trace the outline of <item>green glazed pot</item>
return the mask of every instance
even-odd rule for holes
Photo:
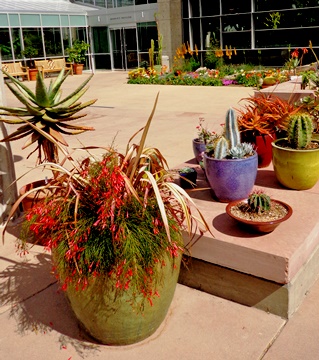
[[[132,291],[129,289],[117,296],[115,293],[115,282],[108,277],[101,276],[96,278],[84,291],[80,290],[76,291],[73,287],[68,286],[66,293],[72,308],[77,318],[89,334],[98,341],[103,344],[112,345],[126,345],[135,343],[141,341],[154,333],[162,323],[165,318],[173,298],[179,274],[182,255],[180,253],[178,257],[173,259],[167,256],[165,261],[166,265],[161,267],[162,271],[161,278],[156,288],[160,297],[155,296],[152,300],[153,305],[146,299],[143,311],[139,311],[131,306],[132,295]]]
[[[304,190],[312,188],[316,184],[319,179],[319,149],[298,150],[282,147],[279,144],[287,139],[278,139],[272,143],[272,149],[273,163],[275,174],[279,182],[284,186],[291,189],[300,190]]]

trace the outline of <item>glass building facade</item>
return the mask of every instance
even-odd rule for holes
[[[87,55],[86,69],[128,69],[136,67],[142,60],[148,60],[148,51],[152,39],[158,40],[158,29],[163,36],[163,54],[172,59],[176,48],[184,42],[189,42],[192,48],[198,47],[203,61],[207,47],[214,38],[222,48],[229,47],[236,48],[238,55],[231,61],[258,63],[281,66],[290,49],[308,47],[310,39],[315,49],[319,47],[318,32],[319,34],[319,0],[240,0],[171,0],[92,0],[7,0],[1,0],[0,5],[0,47],[3,61],[26,61],[30,58],[43,59],[63,57],[67,58],[66,50],[75,39],[83,40],[91,45]],[[30,49],[35,48],[36,52],[30,53]]]

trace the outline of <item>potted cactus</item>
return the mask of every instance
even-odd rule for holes
[[[204,156],[204,165],[206,176],[215,198],[221,202],[227,202],[247,198],[253,187],[256,179],[258,166],[258,159],[257,154],[251,143],[242,143],[240,139],[240,134],[234,110],[230,108],[227,112],[223,135],[215,135],[212,143],[207,146]]]
[[[292,214],[292,208],[287,204],[281,201],[273,199],[262,190],[261,189],[257,189],[250,193],[247,199],[243,200],[238,200],[228,203],[226,207],[226,213],[244,227],[251,231],[255,232],[268,233],[273,231],[276,227],[289,218]]]
[[[291,189],[300,190],[310,189],[316,184],[319,178],[319,142],[312,138],[313,130],[313,121],[311,116],[305,113],[297,113],[297,114],[290,116],[287,131],[287,138],[279,139],[272,143],[273,159],[273,163],[275,174],[279,182],[284,186]]]

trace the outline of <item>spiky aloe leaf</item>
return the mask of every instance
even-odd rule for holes
[[[36,91],[35,92],[37,105],[41,107],[47,107],[51,105],[49,97],[47,91],[47,89],[44,83],[42,75],[38,72],[37,75],[36,87]]]
[[[9,74],[9,73],[3,70],[1,70],[5,75],[9,77],[12,82],[19,88],[17,89],[23,89],[23,90],[30,98],[35,99],[35,95],[30,89],[17,79]],[[6,84],[10,89],[10,83],[7,82]]]
[[[68,71],[68,73],[64,75],[64,69],[62,69],[55,81],[55,82],[50,84],[53,84],[49,87],[48,94],[50,102],[50,104],[56,103],[58,100],[58,95],[60,98],[61,92],[61,90],[60,89],[62,85],[67,77],[69,73]]]
[[[61,104],[61,103],[65,103],[70,99],[71,99],[79,93],[87,84],[90,81],[94,74],[92,74],[75,90],[65,98],[59,102],[54,105],[57,106]]]

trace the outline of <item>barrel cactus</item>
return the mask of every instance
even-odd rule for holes
[[[262,191],[260,190],[256,190],[249,195],[247,202],[247,211],[260,214],[266,211],[270,210],[271,204],[271,200],[270,196],[266,194]]]
[[[298,113],[291,116],[289,120],[288,129],[287,127],[288,140],[291,147],[295,149],[303,149],[308,147],[311,142],[313,130],[313,122],[311,116],[305,113]]]

